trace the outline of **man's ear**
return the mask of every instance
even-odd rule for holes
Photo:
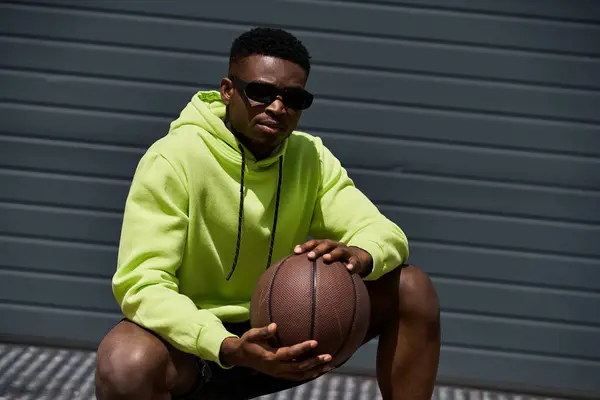
[[[226,77],[221,80],[220,87],[220,92],[221,98],[224,104],[228,105],[234,93],[233,83],[232,82],[229,78]]]

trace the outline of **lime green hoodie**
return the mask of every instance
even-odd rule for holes
[[[113,279],[113,293],[127,318],[157,333],[180,350],[220,364],[219,355],[221,343],[227,337],[235,336],[226,330],[221,322],[240,322],[249,320],[249,302],[255,285],[267,265],[290,254],[296,245],[304,243],[308,237],[327,238],[362,248],[372,255],[374,262],[373,271],[364,279],[373,280],[404,262],[408,255],[407,239],[400,228],[382,215],[374,205],[355,186],[340,163],[317,137],[296,131],[269,158],[257,161],[247,149],[239,143],[223,122],[225,107],[217,91],[198,92],[172,123],[168,134],[151,145],[139,162],[126,200],[116,272]]]

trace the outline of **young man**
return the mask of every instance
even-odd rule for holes
[[[364,343],[378,336],[377,377],[384,399],[430,399],[437,372],[440,343],[438,300],[432,283],[423,271],[404,264],[408,255],[407,239],[399,227],[388,219],[354,186],[343,167],[318,138],[295,130],[302,112],[312,104],[312,96],[305,88],[311,67],[307,50],[293,35],[281,30],[256,28],[238,37],[232,45],[228,77],[221,80],[220,91],[198,92],[171,125],[168,135],[153,144],[140,160],[126,203],[117,269],[113,281],[114,293],[126,318],[109,332],[98,348],[96,382],[98,399],[247,399],[292,388],[329,371],[330,355],[324,354],[307,360],[295,361],[315,343],[310,341],[287,348],[271,349],[266,340],[277,330],[275,323],[263,328],[249,329],[249,303],[256,281],[269,265],[294,251],[310,258],[323,257],[325,263],[341,259],[352,273],[361,274],[368,288],[372,307],[370,329]]]

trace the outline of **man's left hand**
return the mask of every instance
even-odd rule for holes
[[[361,248],[353,246],[347,246],[343,243],[325,239],[327,240],[310,240],[302,245],[298,245],[294,250],[295,254],[300,254],[308,252],[308,258],[313,261],[321,256],[326,264],[338,261],[344,262],[350,272],[358,274],[363,277],[367,275],[372,271],[373,265],[373,260],[371,255]]]

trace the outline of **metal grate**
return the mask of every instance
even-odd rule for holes
[[[95,352],[40,347],[0,344],[0,400],[95,400],[94,386]],[[375,379],[368,377],[357,377],[331,373],[308,384],[280,393],[260,397],[259,400],[382,400]],[[432,400],[542,400],[536,397],[443,386],[437,386]],[[559,400],[545,398],[543,400]]]

